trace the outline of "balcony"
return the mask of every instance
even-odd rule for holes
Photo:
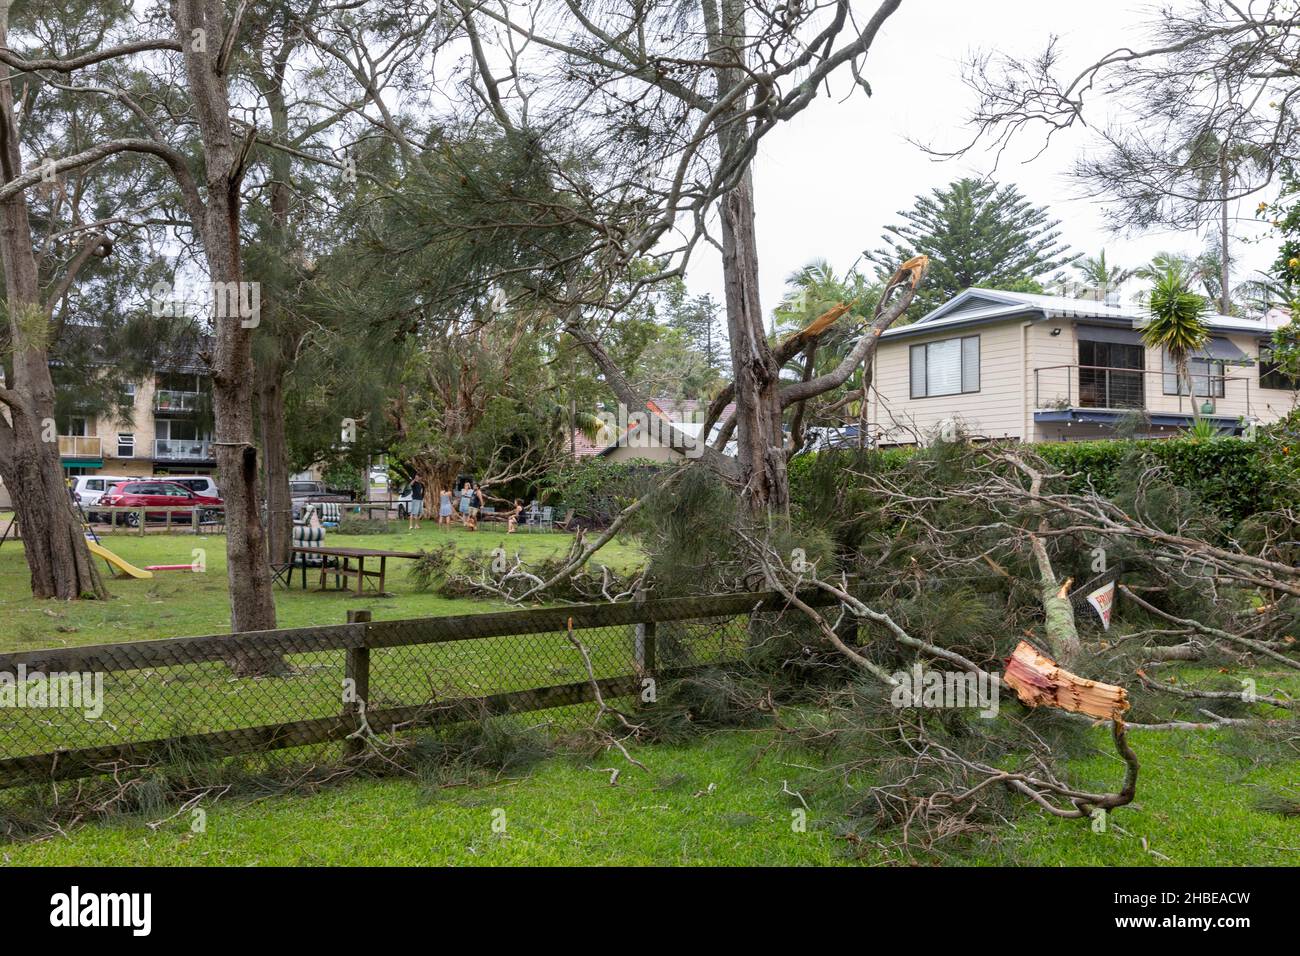
[[[97,436],[79,436],[59,435],[58,439],[59,451],[61,458],[87,459],[102,459],[102,446],[101,439]]]
[[[1194,366],[1191,371],[1194,396],[1187,395],[1187,385],[1167,371],[1084,365],[1057,365],[1035,368],[1033,385],[1034,417],[1037,422],[1084,422],[1096,424],[1115,423],[1126,414],[1136,411],[1143,413],[1155,424],[1180,426],[1189,423],[1195,411],[1221,425],[1236,425],[1241,418],[1252,418],[1249,376],[1201,370]]]
[[[184,391],[160,389],[154,393],[154,411],[160,413],[188,413],[196,411],[199,407],[203,398],[203,393],[195,391]]]
[[[154,461],[205,463],[215,462],[213,442],[204,440],[160,440],[154,441]]]

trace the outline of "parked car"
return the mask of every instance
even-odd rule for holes
[[[81,506],[88,520],[93,521],[98,520],[98,514],[92,509],[114,485],[129,480],[124,476],[96,474],[72,476],[72,489],[74,498]]]
[[[116,485],[100,499],[100,505],[109,507],[144,508],[146,520],[164,520],[170,513],[172,520],[188,520],[192,508],[200,507],[199,522],[210,522],[217,519],[224,502],[218,497],[199,495],[174,482],[144,479],[140,480],[128,480]],[[134,527],[139,525],[139,513],[126,513],[123,518],[128,525]]]
[[[352,496],[329,491],[324,482],[311,480],[294,480],[289,483],[292,506],[293,520],[300,520],[304,507],[310,503],[346,503],[353,500]]]
[[[157,480],[163,480],[167,482],[177,484],[188,489],[197,495],[220,498],[220,492],[213,476],[209,475],[168,475],[164,476],[159,476]]]

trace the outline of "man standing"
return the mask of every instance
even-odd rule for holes
[[[419,520],[422,513],[425,494],[425,486],[417,475],[412,481],[410,487],[410,500],[408,504],[408,531],[419,530],[420,526]]]

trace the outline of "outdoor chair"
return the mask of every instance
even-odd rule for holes
[[[535,527],[540,518],[540,512],[538,503],[535,499],[523,513],[522,516],[525,529],[531,532]]]
[[[546,506],[541,509],[541,513],[537,520],[538,528],[549,532],[554,530],[554,508],[550,506]]]

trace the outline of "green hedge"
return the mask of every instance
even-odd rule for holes
[[[1058,471],[1074,474],[1070,490],[1082,493],[1090,481],[1101,495],[1114,495],[1121,467],[1135,453],[1147,463],[1166,467],[1171,482],[1188,489],[1233,524],[1254,514],[1300,504],[1300,422],[1291,419],[1262,430],[1253,442],[1237,438],[1144,440],[1109,440],[1037,444],[1032,449]],[[918,452],[914,447],[866,452],[854,467],[889,472],[899,469]],[[796,503],[809,501],[811,479],[816,463],[815,452],[798,457],[790,466],[791,494]]]

